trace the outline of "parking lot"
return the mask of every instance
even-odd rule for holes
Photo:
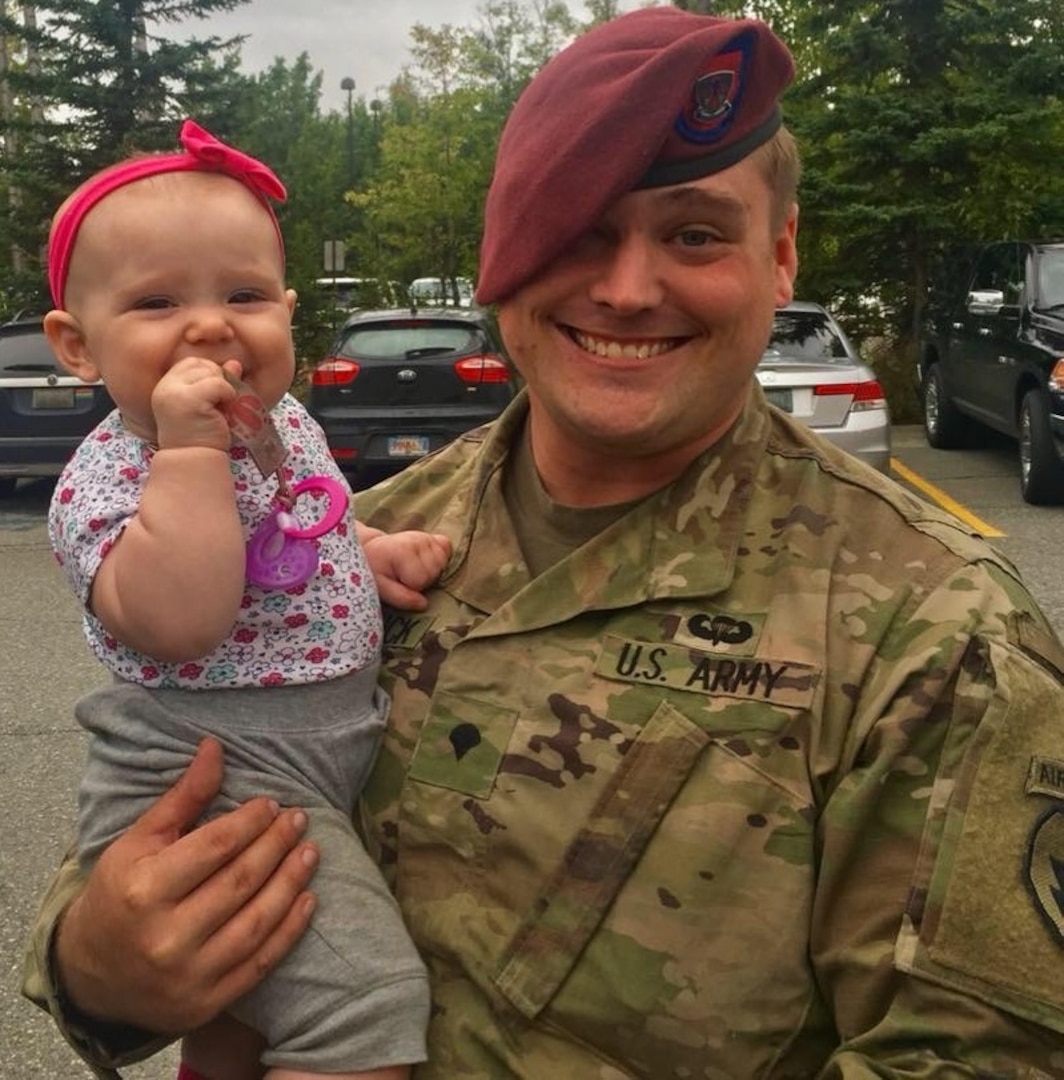
[[[75,815],[74,795],[83,752],[83,736],[73,723],[71,705],[77,696],[103,680],[103,670],[90,658],[81,635],[77,607],[51,559],[44,525],[50,482],[24,483],[12,499],[0,501],[0,623],[8,646],[0,655],[0,771],[5,840],[0,850],[0,934],[4,943],[4,979],[0,994],[0,1080],[77,1080],[88,1075],[45,1018],[18,996],[23,943],[37,897],[61,857]],[[1020,501],[1015,450],[1006,440],[991,440],[982,450],[947,453],[928,449],[919,428],[895,428],[894,456],[899,469],[916,478],[924,495],[948,503],[972,525],[998,534],[993,541],[1020,567],[1056,627],[1064,632],[1064,592],[1055,557],[1064,518],[1064,508],[1034,508]],[[172,1054],[123,1072],[129,1080],[172,1080],[176,1070]]]

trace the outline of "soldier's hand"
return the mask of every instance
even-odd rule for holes
[[[300,840],[307,821],[301,811],[281,810],[267,799],[256,799],[189,832],[221,785],[223,766],[221,746],[208,738],[181,779],[101,856],[80,896],[67,909],[59,929],[56,957],[61,987],[76,1007],[89,1016],[164,1034],[177,1034],[200,1026],[254,986],[296,942],[309,923],[315,900],[305,889],[318,859],[314,846]]]

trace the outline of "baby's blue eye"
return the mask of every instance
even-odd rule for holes
[[[250,289],[240,290],[231,295],[229,302],[235,304],[247,304],[262,299],[261,295],[257,292]]]
[[[157,296],[143,298],[135,303],[134,307],[139,310],[158,310],[167,308],[171,306],[171,302],[165,297]]]

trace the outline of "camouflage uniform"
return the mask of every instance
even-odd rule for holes
[[[530,581],[500,494],[502,468],[522,407],[360,499],[359,514],[377,528],[427,527],[451,535],[456,553],[425,614],[396,613],[386,622],[386,687],[394,696],[392,722],[365,801],[365,829],[432,973],[434,1007],[428,1063],[417,1078],[726,1078],[1064,1076],[1064,976],[1060,900],[1051,858],[1064,859],[1064,704],[1061,648],[1008,563],[944,516],[767,409],[758,393],[734,431],[673,483],[539,578]]]
[[[1061,951],[1064,848],[1064,652],[1008,563],[949,518],[829,447],[766,405],[757,389],[737,426],[677,479],[538,579],[530,580],[501,496],[502,469],[527,407],[520,399],[503,418],[359,498],[359,517],[378,528],[428,527],[451,535],[456,552],[425,614],[393,613],[386,625],[385,682],[394,699],[391,726],[365,797],[363,826],[431,971],[434,1005],[427,1064],[414,1070],[419,1080],[687,1078],[1064,1077],[1064,968]],[[55,890],[39,927],[26,989],[60,1012],[46,963],[49,926],[75,885],[69,880]]]

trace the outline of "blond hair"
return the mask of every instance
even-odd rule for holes
[[[782,125],[773,137],[752,152],[751,156],[769,186],[772,198],[772,223],[774,230],[783,226],[792,205],[796,202],[801,170],[800,156],[796,140],[788,129]]]

